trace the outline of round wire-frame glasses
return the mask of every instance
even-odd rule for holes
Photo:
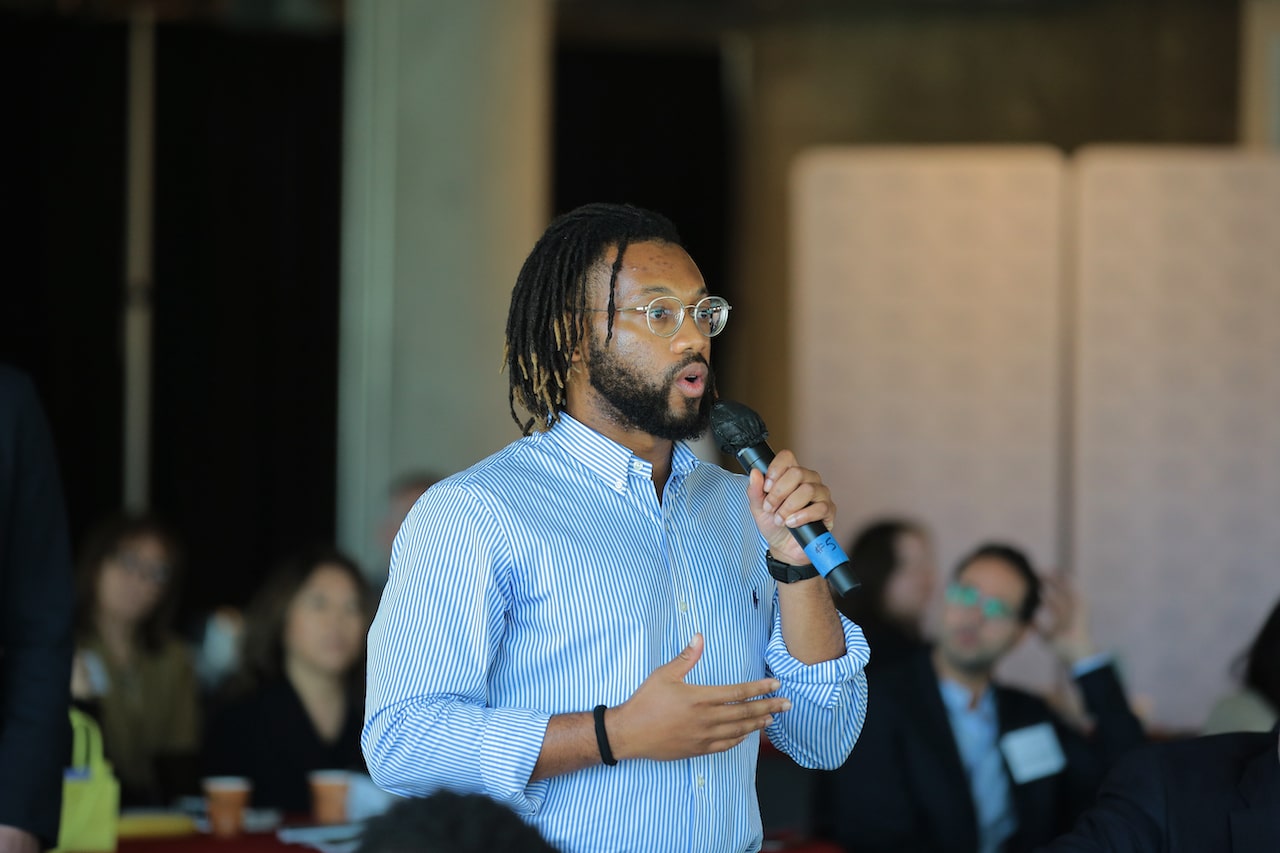
[[[680,330],[686,313],[690,313],[699,332],[707,337],[714,337],[724,330],[732,306],[722,297],[706,296],[693,305],[685,305],[675,296],[659,296],[650,301],[647,305],[629,308],[616,308],[619,313],[643,313],[650,332],[660,337],[672,337]],[[599,312],[608,309],[594,309]]]

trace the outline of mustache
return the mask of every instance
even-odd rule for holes
[[[697,364],[703,365],[707,370],[707,375],[708,387],[714,386],[714,372],[709,363],[704,357],[696,353],[694,353],[684,359],[681,363],[669,370],[667,378],[668,384],[673,383],[679,379],[690,365]]]
[[[707,368],[707,375],[712,374],[712,364],[697,353],[693,352],[673,368],[667,371],[667,379],[678,379],[683,371],[691,364],[699,364]]]

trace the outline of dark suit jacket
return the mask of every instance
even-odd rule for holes
[[[69,547],[61,487],[50,434],[31,382],[17,371],[0,364],[0,823],[33,832],[45,847],[55,846],[59,821],[63,771],[70,761],[69,690],[72,653],[72,597]]]
[[[1045,848],[1051,853],[1098,853],[1103,850],[1130,853],[1275,853],[1280,850],[1280,761],[1277,732],[1266,733],[1233,733],[1157,745],[1133,753],[1118,764],[1107,780],[1095,805],[1082,816],[1073,831]]]
[[[928,650],[895,665],[869,674],[869,707],[864,729],[848,761],[832,775],[826,808],[835,824],[828,831],[852,853],[912,853],[972,853],[978,846],[978,827],[969,785]],[[1089,804],[1110,763],[1127,749],[1143,741],[1142,727],[1131,712],[1111,666],[1087,674],[1079,680],[1086,704],[1097,724],[1093,740],[1087,740],[1053,713],[1040,698],[1017,689],[995,686],[1000,734],[1048,721],[1055,729],[1067,763],[1061,772],[1019,785],[1009,780],[1019,829],[1005,846],[1006,851],[1026,851],[1066,830],[1077,813]]]

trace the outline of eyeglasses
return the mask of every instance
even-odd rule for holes
[[[115,560],[117,564],[128,572],[141,579],[147,580],[157,585],[164,585],[168,580],[173,569],[166,563],[149,561],[129,552],[124,552],[116,555]]]
[[[706,296],[693,305],[685,305],[675,296],[659,296],[645,306],[615,309],[620,313],[643,313],[649,329],[654,335],[665,338],[674,336],[681,327],[686,313],[690,313],[699,331],[706,337],[714,337],[724,330],[732,306],[720,297]],[[592,309],[599,313],[608,309]]]
[[[1015,609],[1000,599],[984,595],[975,587],[958,583],[950,583],[946,590],[946,600],[950,603],[965,607],[980,606],[983,617],[992,620],[1012,618],[1015,614]]]

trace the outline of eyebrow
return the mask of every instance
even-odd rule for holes
[[[638,295],[671,296],[676,296],[673,289],[664,285],[651,285],[640,290]],[[709,295],[708,289],[704,286],[694,293],[698,296],[704,296]]]

